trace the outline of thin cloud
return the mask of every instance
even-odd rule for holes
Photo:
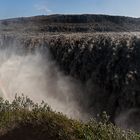
[[[46,15],[52,14],[52,10],[48,9],[49,8],[45,5],[37,5],[37,4],[33,7],[37,8],[35,9],[39,11],[43,13],[41,14],[48,14]]]

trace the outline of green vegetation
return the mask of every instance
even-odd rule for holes
[[[69,119],[65,116],[63,114],[54,112],[47,104],[43,102],[40,104],[36,104],[31,100],[27,97],[21,96],[23,97],[18,97],[17,95],[13,101],[13,102],[6,101],[1,98],[0,101],[0,139],[5,140],[14,139],[14,140],[18,139],[23,140],[29,139],[27,140],[138,140],[140,139],[140,135],[135,133],[131,131],[124,131],[110,123],[109,124],[108,117],[105,112],[103,113],[101,121],[98,122],[94,119],[93,119],[86,123],[70,119]]]

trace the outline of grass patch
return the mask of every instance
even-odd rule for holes
[[[20,97],[16,96],[12,103],[1,98],[0,99],[0,139],[5,140],[15,139],[26,140],[60,140],[140,140],[140,135],[135,133],[136,132],[122,130],[114,125],[108,121],[108,118],[105,112],[103,113],[101,121],[97,122],[95,119],[91,119],[90,121],[86,123],[75,120],[70,119],[61,113],[53,112],[49,105],[44,102],[43,101],[40,105],[35,103],[27,97],[24,96]]]

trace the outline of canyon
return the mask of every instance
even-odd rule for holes
[[[29,74],[33,75],[33,79],[27,78],[27,79],[17,73],[20,69],[22,65],[18,64],[15,74],[19,79],[12,77],[12,81],[3,80],[1,87],[2,96],[8,99],[14,98],[15,93],[22,93],[33,98],[33,100],[37,101],[45,100],[54,110],[59,111],[75,119],[81,119],[85,121],[90,118],[96,116],[105,110],[110,117],[110,121],[125,129],[129,128],[133,130],[140,131],[140,124],[135,122],[140,122],[139,115],[140,117],[140,57],[140,41],[139,24],[140,20],[136,18],[123,17],[100,15],[83,15],[79,16],[69,15],[54,15],[50,16],[40,16],[27,18],[23,18],[3,20],[0,21],[0,47],[1,51],[0,56],[2,63],[1,62],[0,72],[4,80],[6,75],[10,80],[11,75],[14,76],[13,72],[9,77],[2,70],[10,72],[8,66],[15,62],[15,60],[22,60],[18,62],[24,64],[21,73],[27,72],[25,71],[27,66],[32,72],[27,71]],[[9,63],[4,64],[8,59],[13,61]],[[20,78],[25,81],[19,82]],[[17,63],[12,67],[15,68]],[[24,62],[21,58],[25,58]],[[7,89],[9,93],[5,93]],[[14,54],[17,57],[13,57]],[[28,77],[30,75],[24,75]]]

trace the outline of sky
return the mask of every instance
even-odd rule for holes
[[[62,14],[100,14],[119,15],[136,17],[140,17],[140,0],[0,0],[0,19],[12,18],[17,17],[25,17],[39,15]]]

